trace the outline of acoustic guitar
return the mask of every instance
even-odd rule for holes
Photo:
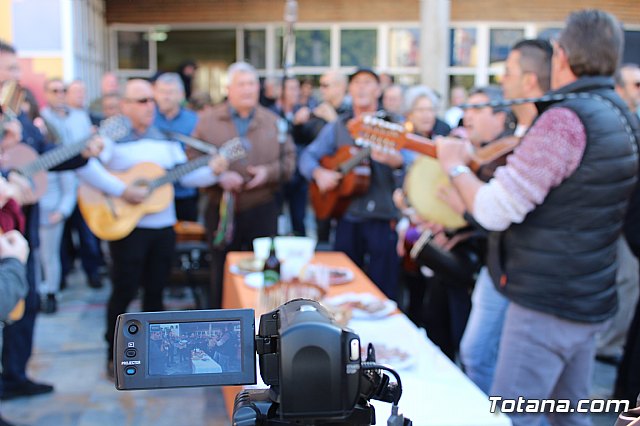
[[[372,116],[363,116],[349,121],[347,126],[357,146],[369,147],[386,150],[396,150],[405,149],[420,153],[433,158],[437,158],[437,150],[435,142],[430,139],[408,132],[404,126],[386,121]],[[505,164],[506,158],[519,144],[520,140],[517,136],[510,136],[498,140],[474,151],[469,167],[483,180],[489,180],[496,168]]]
[[[202,156],[176,167],[168,172],[163,168],[155,163],[147,162],[140,163],[123,172],[110,172],[127,185],[135,184],[146,187],[148,191],[148,197],[140,204],[131,204],[121,198],[110,196],[86,184],[81,184],[78,190],[78,205],[81,213],[91,231],[100,239],[110,241],[123,239],[133,231],[142,217],[148,214],[160,212],[169,206],[174,197],[173,183],[177,181],[183,176],[207,164],[212,156],[216,153],[216,149],[212,146],[208,155]],[[246,151],[240,139],[234,138],[227,142],[217,152],[231,162],[246,157]]]
[[[74,143],[57,147],[41,155],[27,144],[21,143],[6,149],[0,148],[0,170],[15,171],[31,181],[36,201],[43,196],[47,188],[47,171],[78,155],[86,148],[87,144],[95,135],[91,135]],[[0,92],[0,103],[4,117],[14,120],[24,96],[16,93],[21,90],[15,83],[5,83]],[[116,140],[126,136],[130,130],[130,122],[125,116],[119,115],[103,120],[98,129],[98,135]]]
[[[456,229],[464,226],[467,222],[437,195],[441,186],[450,185],[449,178],[442,170],[436,158],[437,150],[435,142],[427,138],[409,132],[402,126],[369,116],[360,118],[351,120],[347,126],[357,145],[390,150],[408,149],[425,155],[416,159],[407,172],[404,183],[406,195],[411,205],[423,219],[440,224],[447,228]],[[506,163],[506,157],[518,146],[520,139],[514,136],[500,139],[474,151],[470,167],[483,181],[491,180],[496,168]]]
[[[352,198],[365,194],[369,189],[371,171],[368,160],[370,153],[369,147],[363,149],[353,146],[341,146],[334,155],[326,156],[321,159],[320,164],[324,168],[340,172],[343,176],[338,186],[330,191],[322,192],[312,179],[309,187],[311,203],[317,218],[322,220],[341,217],[346,211]]]
[[[18,321],[23,317],[25,310],[25,300],[21,298],[17,302],[13,309],[9,313],[7,319],[12,322]],[[0,228],[0,237],[4,233],[2,228]],[[5,283],[0,283],[1,286]]]

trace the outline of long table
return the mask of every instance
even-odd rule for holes
[[[359,334],[362,343],[383,343],[392,347],[399,347],[411,354],[412,361],[399,371],[403,385],[403,394],[399,404],[400,412],[411,419],[416,426],[504,426],[512,424],[505,415],[489,413],[490,401],[428,338],[423,330],[418,328],[403,314],[398,312],[383,319],[372,320],[352,319],[348,326]],[[252,252],[230,252],[227,257],[224,275],[223,308],[257,308],[258,291],[244,284],[244,276],[231,273],[229,268],[240,260],[252,256]],[[329,298],[344,293],[370,293],[383,301],[386,297],[347,256],[339,252],[317,252],[312,262],[351,269],[354,273],[354,280],[347,284],[331,286],[328,293]],[[391,410],[391,404],[378,401],[371,401],[376,410],[377,424],[385,424]],[[235,396],[241,387],[224,387],[223,392],[228,413],[232,413]]]

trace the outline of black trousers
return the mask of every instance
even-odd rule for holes
[[[176,216],[178,221],[192,221],[194,222],[198,220],[198,203],[199,197],[197,193],[194,197],[179,198],[175,198],[174,202],[175,206]]]
[[[210,296],[206,303],[207,307],[217,309],[222,307],[222,288],[226,255],[230,251],[253,251],[252,241],[256,238],[276,235],[279,209],[277,202],[273,201],[255,207],[242,212],[236,212],[234,220],[233,238],[229,245],[222,247],[212,247]],[[208,236],[212,236],[219,219],[219,210],[207,212],[207,222]]]
[[[29,255],[26,267],[27,279],[29,287],[27,295],[25,299],[25,309],[22,319],[4,327],[2,351],[2,380],[0,383],[0,394],[4,390],[9,391],[21,386],[27,380],[26,369],[28,361],[32,353],[34,328],[36,316],[39,306],[39,297],[36,287],[36,268],[40,267],[37,260],[38,252],[32,249]]]
[[[112,289],[107,308],[107,326],[106,339],[109,345],[109,359],[113,356],[113,345],[116,319],[119,314],[125,313],[128,306],[137,295],[139,288],[143,288],[142,310],[147,311],[160,311],[164,309],[162,297],[163,289],[167,286],[172,266],[175,247],[175,233],[172,227],[157,229],[149,229],[137,228],[128,236],[121,240],[110,242],[110,249],[112,260],[111,278],[112,282]]]

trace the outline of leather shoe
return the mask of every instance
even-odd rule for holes
[[[102,281],[99,276],[89,277],[88,283],[89,287],[95,289],[99,289],[103,287],[103,285]]]
[[[112,359],[108,359],[107,361],[106,368],[106,375],[108,379],[113,381],[115,379],[114,366],[114,362]]]
[[[603,363],[610,365],[617,366],[621,363],[622,359],[622,355],[596,355],[596,360]]]
[[[41,307],[41,311],[46,314],[52,314],[56,312],[57,312],[57,301],[54,293],[48,293],[44,299],[43,299]]]
[[[26,381],[14,386],[9,389],[5,388],[1,396],[0,395],[0,400],[9,400],[17,398],[31,396],[53,392],[54,388],[52,385],[41,383],[37,383],[30,380],[26,380]]]

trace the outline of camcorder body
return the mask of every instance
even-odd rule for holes
[[[262,379],[269,389],[246,389],[236,396],[232,421],[234,425],[282,425],[286,424],[361,425],[375,424],[375,412],[368,400],[375,399],[392,402],[396,411],[401,391],[400,379],[396,372],[396,383],[389,383],[389,379],[379,368],[391,369],[374,364],[375,356],[373,346],[368,346],[366,363],[362,361],[360,340],[357,334],[338,325],[327,310],[317,301],[298,299],[286,303],[275,310],[261,315],[257,335],[255,331],[254,313],[253,309],[184,311],[122,314],[117,319],[114,352],[116,389],[124,390],[256,384],[256,354]],[[400,417],[400,425],[411,424]]]

